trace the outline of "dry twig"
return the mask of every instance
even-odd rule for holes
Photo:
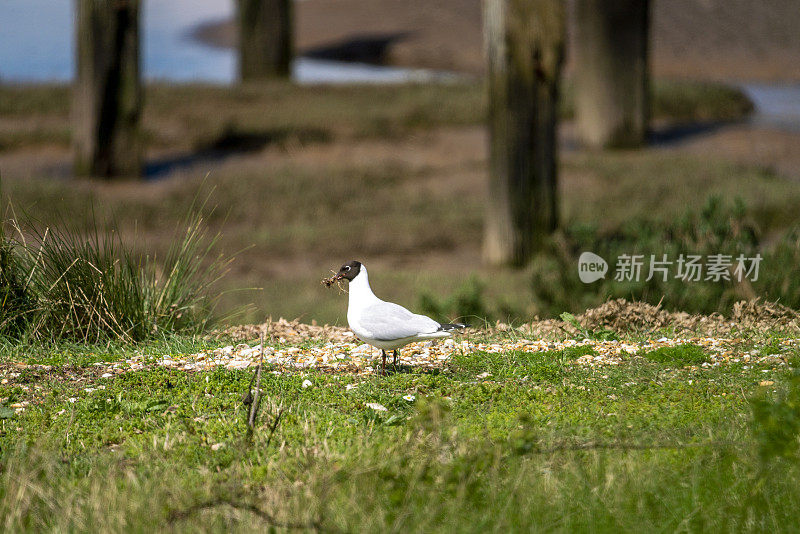
[[[252,379],[248,388],[248,392],[243,400],[245,404],[250,406],[248,421],[248,438],[252,438],[261,398],[260,391],[260,385],[263,365],[264,345],[264,336],[262,331],[260,338],[260,355],[259,362],[256,373]],[[252,388],[255,380],[255,395],[252,394]]]
[[[234,509],[239,510],[248,511],[269,525],[270,527],[291,530],[311,530],[319,532],[330,531],[329,529],[324,529],[316,522],[301,523],[287,522],[279,522],[269,513],[251,503],[239,502],[229,499],[218,498],[204,502],[200,502],[185,509],[172,511],[169,516],[168,521],[170,524],[187,519],[195,513],[223,506],[228,506]]]

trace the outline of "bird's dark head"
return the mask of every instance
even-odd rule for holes
[[[341,280],[345,279],[351,281],[360,273],[362,265],[359,261],[353,260],[341,266],[338,273],[334,276],[334,280]]]

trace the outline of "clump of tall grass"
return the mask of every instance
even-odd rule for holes
[[[0,223],[0,334],[19,335],[24,328],[25,314],[31,309],[31,303],[25,288],[25,281],[23,277],[23,270],[16,255],[12,241],[6,237],[4,225]]]
[[[210,256],[219,236],[208,238],[200,212],[187,216],[183,235],[178,235],[161,263],[152,255],[136,254],[113,227],[101,229],[96,220],[88,233],[62,219],[59,224],[42,229],[34,224],[22,224],[16,218],[7,222],[16,230],[13,239],[3,235],[0,258],[3,273],[0,277],[0,298],[4,299],[0,322],[0,334],[17,337],[24,336],[39,340],[70,340],[84,342],[96,342],[107,340],[137,341],[174,332],[197,333],[207,327],[213,312],[215,299],[210,296],[208,288],[224,274],[230,259]]]

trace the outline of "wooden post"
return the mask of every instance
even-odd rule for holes
[[[484,260],[491,264],[524,265],[546,237],[557,226],[557,154],[556,131],[559,83],[565,37],[563,4],[560,0],[485,0],[484,9],[485,39],[488,63],[490,157],[489,168],[489,194],[484,237]]]
[[[245,81],[289,77],[293,52],[292,39],[293,29],[292,0],[237,0],[239,31],[239,58],[240,80]]]
[[[580,137],[587,146],[598,148],[614,148],[637,147],[645,144],[649,117],[648,38],[649,20],[649,0],[575,0],[575,99],[577,124]]]
[[[77,0],[76,49],[76,75],[73,92],[73,142],[75,154],[74,169],[77,176],[116,177],[137,177],[141,175],[142,159],[142,146],[140,132],[140,119],[142,103],[142,90],[139,61],[139,0]]]

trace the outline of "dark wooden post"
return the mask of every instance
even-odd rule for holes
[[[489,194],[484,237],[484,260],[491,264],[524,265],[546,237],[557,226],[557,154],[556,131],[559,81],[564,49],[564,12],[561,0],[484,0],[484,26],[488,65],[490,158],[489,167]]]
[[[649,111],[648,41],[649,19],[649,0],[575,0],[575,98],[577,123],[580,137],[586,145],[597,148],[620,148],[641,146],[646,140]]]
[[[289,77],[293,52],[292,39],[293,29],[292,0],[237,0],[239,33],[239,61],[240,77],[242,81]]]
[[[74,170],[77,175],[104,177],[140,177],[142,164],[140,126],[142,99],[139,59],[139,0],[77,0],[76,49],[76,76],[73,92],[73,141],[75,153]]]

